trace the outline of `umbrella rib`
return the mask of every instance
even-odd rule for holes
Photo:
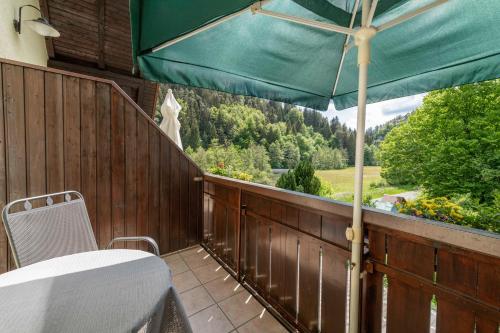
[[[396,18],[383,24],[378,27],[377,26],[377,31],[380,32],[402,23],[413,18],[414,17],[424,13],[432,9],[449,1],[450,0],[438,0],[431,3],[413,11]]]
[[[165,42],[157,46],[152,49],[152,53],[154,53],[189,38],[202,32],[213,28],[225,22],[243,14],[248,11],[252,11],[255,6],[255,3],[253,4],[233,13],[218,19],[205,25],[185,34],[171,40]],[[259,7],[272,0],[264,0],[258,2]]]
[[[267,10],[261,9],[259,5],[254,8],[252,8],[252,12],[258,14],[275,18],[282,20],[291,22],[323,30],[341,33],[348,35],[353,35],[356,31],[351,27],[349,28],[334,24],[313,20],[306,19],[299,17],[276,12]]]
[[[445,3],[450,0],[438,0],[415,10],[403,15],[374,28],[379,32],[386,30],[407,21],[434,8]],[[347,46],[347,52],[355,45],[351,41]]]
[[[339,80],[340,75],[347,50],[347,46],[349,42],[350,38],[350,35],[347,35],[346,38],[343,49],[343,51],[340,62],[336,77],[336,78],[333,91],[332,96],[335,94]],[[353,27],[358,8],[359,4],[359,0],[356,0],[355,4],[354,5],[353,12],[351,18],[350,25],[349,23],[349,28]]]
[[[367,23],[367,27],[370,27],[372,23],[375,13],[376,8],[378,3],[378,0],[372,0],[372,2],[368,16]]]
[[[325,22],[306,19],[299,17],[262,9],[261,7],[272,0],[263,0],[255,3],[229,15],[220,18],[199,28],[171,40],[165,42],[151,49],[153,54],[154,53],[196,35],[202,32],[213,28],[223,23],[243,14],[248,11],[252,11],[252,14],[257,14],[295,23],[319,29],[350,35],[354,34],[357,30],[352,29],[352,24],[349,28],[342,26]]]

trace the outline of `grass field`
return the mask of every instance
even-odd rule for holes
[[[352,199],[354,188],[354,167],[349,167],[349,168],[337,170],[317,170],[315,174],[323,180],[331,183],[334,191],[334,194],[333,198],[338,200],[352,202],[353,198]],[[381,186],[374,187],[369,185],[372,183],[381,183],[384,179],[380,176],[381,168],[377,166],[369,166],[364,168],[363,187],[363,191],[364,195],[370,196],[374,199],[382,196],[385,194],[395,194],[415,190],[412,186],[391,186],[386,184]]]

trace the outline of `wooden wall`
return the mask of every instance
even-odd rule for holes
[[[268,302],[293,326],[301,332],[344,332],[345,327],[348,263],[350,256],[349,244],[344,235],[346,227],[350,225],[351,219],[330,210],[320,209],[306,205],[316,199],[302,198],[302,203],[298,204],[288,201],[286,197],[280,198],[271,189],[269,194],[259,191],[258,184],[253,189],[241,187],[239,182],[225,181],[206,174],[204,186],[204,245],[233,269],[237,278],[245,282],[255,290]]]
[[[220,260],[229,266],[238,280],[247,284],[269,303],[292,326],[302,332],[346,332],[346,304],[350,251],[350,244],[345,237],[345,230],[352,222],[352,206],[313,196],[206,174],[204,178],[204,245]],[[365,227],[365,244],[361,298],[361,332],[366,333],[386,331],[390,333],[456,332],[499,333],[500,316],[500,235],[372,209],[363,209],[363,220]],[[436,318],[434,325],[431,320],[431,308]]]
[[[0,159],[0,209],[7,202],[24,197],[66,190],[79,190],[84,196],[98,244],[102,248],[115,236],[149,235],[157,241],[163,254],[198,243],[202,232],[201,203],[202,194],[201,183],[194,180],[203,174],[198,168],[117,85],[109,81],[52,69],[31,66],[0,59]],[[0,274],[13,266],[4,229],[0,227]],[[132,242],[128,247],[136,248]]]

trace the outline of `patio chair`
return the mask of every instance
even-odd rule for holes
[[[16,200],[5,206],[2,213],[2,218],[17,268],[56,257],[78,253],[99,250],[92,228],[83,197],[78,191],[66,191]],[[143,241],[149,243],[155,254],[159,257],[159,249],[154,239],[147,237],[116,237],[105,248],[109,249],[116,241]]]

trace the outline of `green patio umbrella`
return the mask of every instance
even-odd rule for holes
[[[143,77],[154,81],[180,84],[275,100],[325,111],[332,100],[338,110],[358,105],[354,210],[353,225],[346,233],[352,244],[350,332],[358,332],[358,313],[360,258],[362,243],[361,209],[363,160],[366,103],[406,96],[438,89],[500,77],[500,0],[281,0],[263,1],[241,0],[130,0],[133,58]]]

